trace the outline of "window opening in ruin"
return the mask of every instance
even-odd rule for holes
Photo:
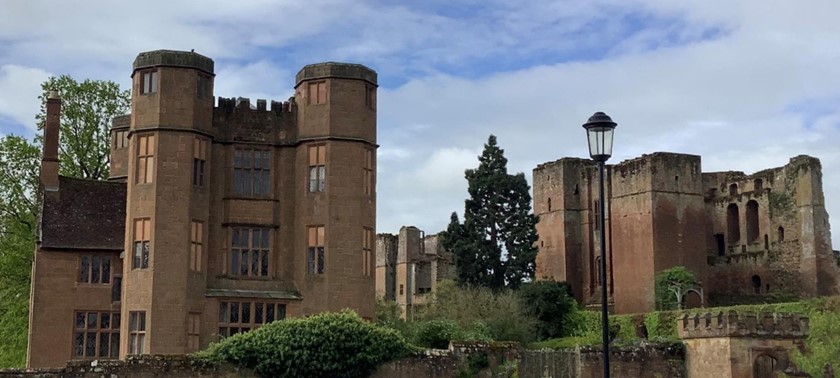
[[[231,250],[231,262],[229,274],[233,276],[256,277],[267,277],[269,274],[269,258],[270,252],[269,241],[270,229],[266,228],[234,228],[232,233]]]
[[[400,284],[399,291],[399,295],[404,295],[404,284]]]
[[[145,354],[146,317],[146,311],[130,311],[129,338],[129,354],[135,355]]]
[[[680,181],[679,180],[679,176],[674,176],[675,183],[676,182]]]
[[[325,232],[324,226],[309,226],[308,231],[307,266],[307,272],[311,274],[324,274],[325,258],[325,250],[324,246]]]
[[[763,180],[761,179],[755,179],[754,182],[754,191],[761,191],[763,188]]]
[[[729,194],[732,196],[734,196],[738,194],[738,185],[733,183],[729,187]]]
[[[769,250],[769,236],[766,234],[764,234],[764,248],[765,250]]]
[[[747,202],[746,209],[746,218],[747,240],[748,243],[753,243],[757,241],[759,237],[759,225],[758,204],[756,200],[751,200]]]
[[[547,206],[549,213],[552,209],[552,202],[551,198],[548,198],[547,202]]]
[[[739,212],[737,204],[732,203],[727,208],[727,229],[728,241],[730,245],[736,245],[740,240]]]
[[[120,312],[89,312],[77,311],[75,314],[75,321],[73,343],[73,357],[77,359],[91,358],[114,359],[119,358],[119,344]]]
[[[580,185],[576,184],[574,190],[574,195],[578,195],[579,193],[579,186]]]
[[[717,252],[718,256],[724,256],[725,254],[725,239],[723,234],[715,234],[714,236],[717,247]]]
[[[325,188],[325,160],[326,146],[322,145],[310,146],[308,150],[309,158],[309,183],[308,190],[310,193],[319,192],[324,192]]]
[[[784,228],[780,226],[777,230],[777,239],[779,243],[783,242],[785,238],[784,232]]]
[[[267,196],[269,193],[270,181],[270,152],[266,150],[258,150],[247,148],[236,148],[234,155],[234,193],[238,195],[251,196]]]
[[[753,275],[751,281],[752,279],[752,283],[754,290],[755,294],[760,294],[761,290],[761,280],[760,276],[756,275]]]

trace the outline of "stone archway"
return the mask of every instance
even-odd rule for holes
[[[769,354],[763,353],[757,357],[754,361],[753,366],[753,378],[772,378],[776,377],[774,372],[776,368],[778,361],[775,357]]]

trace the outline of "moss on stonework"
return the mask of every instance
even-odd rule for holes
[[[784,193],[776,192],[771,191],[768,196],[770,216],[772,220],[778,217],[784,217],[789,218],[794,216],[795,210],[795,203],[792,197]]]

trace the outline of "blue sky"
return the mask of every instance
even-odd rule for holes
[[[418,2],[346,0],[278,1],[151,1],[118,3],[110,1],[52,2],[37,0],[5,0],[0,23],[0,132],[33,135],[39,84],[50,75],[69,74],[74,77],[113,80],[127,88],[132,61],[138,52],[157,49],[195,50],[216,60],[216,96],[285,99],[292,94],[293,76],[304,64],[332,60],[362,63],[378,71],[380,79],[379,101],[378,232],[396,232],[401,225],[416,225],[430,233],[441,231],[453,210],[461,211],[466,192],[463,170],[474,166],[489,133],[497,135],[514,171],[524,171],[529,178],[535,165],[566,156],[586,157],[585,137],[580,125],[593,111],[607,111],[618,123],[614,162],[659,150],[703,155],[703,171],[738,170],[749,173],[785,164],[792,155],[808,154],[822,159],[826,205],[836,221],[840,215],[840,105],[839,2],[835,0],[791,1],[728,1],[617,0],[512,2],[499,0],[426,1]],[[834,231],[834,249],[840,247],[840,231]]]

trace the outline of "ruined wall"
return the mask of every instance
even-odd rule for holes
[[[377,234],[376,243],[376,288],[377,296],[380,296],[387,300],[395,300],[396,270],[397,243],[398,237],[394,235],[381,233],[383,234]]]

